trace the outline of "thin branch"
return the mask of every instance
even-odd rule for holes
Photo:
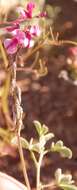
[[[17,133],[18,143],[18,148],[20,156],[20,158],[22,166],[23,173],[26,185],[28,190],[32,190],[31,189],[28,177],[26,168],[25,163],[23,152],[20,138],[20,133],[21,132]]]
[[[40,177],[40,171],[43,157],[43,153],[41,153],[39,159],[37,167],[37,171],[36,182],[36,188],[37,190],[41,190],[41,186]]]
[[[15,115],[14,117],[14,121],[16,125],[16,134],[18,141],[18,148],[21,162],[22,166],[22,169],[26,185],[28,190],[32,190],[31,189],[27,173],[25,162],[23,152],[21,141],[20,136],[22,126],[23,122],[22,124],[23,111],[21,105],[21,91],[19,87],[17,86],[16,81],[16,63],[13,63],[14,65],[12,72],[13,72],[12,75],[13,79],[12,77],[12,84],[13,90],[12,88],[15,103],[14,106]],[[14,86],[13,84],[14,82]]]
[[[23,56],[23,60],[25,60],[25,61],[30,57],[37,51],[44,46],[44,42],[40,43],[39,42],[38,46],[36,46],[31,52],[30,50],[28,54]]]
[[[66,44],[71,44],[77,46],[77,42],[69,40],[55,40],[53,41],[48,39],[48,44],[52,45],[59,46]]]
[[[45,185],[43,185],[42,184],[41,189],[49,188],[54,189],[57,187],[55,183],[53,182],[50,183]]]
[[[50,27],[50,32],[53,42],[55,40],[53,32],[52,27]]]
[[[71,44],[77,46],[77,42],[69,40],[61,40],[63,41],[58,41],[62,44]]]
[[[31,156],[35,164],[36,169],[37,167],[37,161],[35,156],[33,152],[31,150]]]
[[[35,58],[35,59],[32,64],[30,68],[33,69],[35,67],[39,57],[39,51],[37,51]]]
[[[4,65],[6,69],[8,65],[8,62],[6,54],[2,44],[1,38],[0,40],[0,48],[4,62]]]

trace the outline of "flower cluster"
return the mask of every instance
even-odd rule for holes
[[[19,12],[19,17],[22,19],[28,18],[32,18],[33,16],[33,9],[35,8],[35,4],[32,2],[31,2],[27,4],[26,9],[25,11],[22,7],[18,7],[17,10],[18,14]]]
[[[37,25],[35,25],[31,26],[31,25],[27,27],[24,26],[24,27],[23,31],[20,26],[21,21],[24,21],[25,19],[29,19],[33,18],[33,11],[35,7],[35,4],[32,2],[31,2],[27,4],[26,9],[25,11],[22,7],[18,7],[17,9],[17,13],[18,11],[19,15],[18,19],[14,22],[13,21],[12,26],[6,27],[7,34],[8,33],[12,35],[12,38],[9,38],[5,39],[4,43],[4,47],[7,49],[7,53],[10,54],[15,54],[19,46],[20,47],[30,48],[34,46],[34,38],[40,36],[41,32],[40,27]],[[37,16],[36,15],[37,19],[39,17],[45,17],[46,15],[45,13],[41,13]]]
[[[29,18],[27,19],[33,18],[33,11],[35,7],[35,3],[31,2],[27,4],[26,9],[25,11],[22,7],[18,7],[17,9],[17,13],[18,11],[19,17],[20,19],[24,19]],[[38,17],[46,17],[47,15],[47,13],[45,12],[40,12],[39,14],[34,17],[40,18]]]
[[[16,52],[18,48],[18,46],[27,48],[27,47],[29,48],[33,46],[34,44],[34,39],[32,39],[36,36],[39,36],[40,34],[40,30],[38,26],[39,25],[34,26],[36,25],[32,26],[28,28],[23,31],[20,29],[20,28],[19,26],[16,30],[15,27],[17,26],[9,27],[7,30],[11,31],[12,36],[11,40],[10,38],[6,39],[5,38],[4,45],[7,50],[8,55],[9,54],[13,54],[16,53]]]

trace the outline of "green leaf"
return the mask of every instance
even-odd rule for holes
[[[60,153],[62,157],[66,157],[70,159],[72,158],[72,152],[69,148],[68,149],[65,145],[60,152]]]
[[[42,126],[41,132],[42,134],[40,135],[44,135],[47,134],[48,130],[48,128],[44,123]]]
[[[71,184],[71,185],[64,184],[60,184],[60,186],[59,187],[64,190],[77,190],[77,187],[76,186]]]
[[[55,152],[59,152],[62,157],[66,157],[70,159],[71,159],[72,155],[72,152],[68,147],[64,146],[62,141],[61,140],[57,142],[56,143],[52,142],[51,149],[51,151]]]
[[[48,134],[44,136],[46,142],[53,138],[54,136],[54,134],[52,133],[48,133]]]
[[[36,130],[40,137],[41,127],[41,123],[40,122],[35,120],[34,123],[34,127],[35,125]]]
[[[53,19],[57,17],[57,15],[61,12],[61,8],[57,6],[55,7],[52,6],[48,4],[47,6],[46,4],[46,11],[49,17],[49,18]]]
[[[35,120],[34,123],[35,128],[36,126],[36,130],[39,136],[45,135],[48,131],[48,127],[45,125],[43,124],[42,126],[40,122]]]
[[[47,126],[43,124],[42,126],[41,123],[37,121],[34,121],[34,124],[36,128],[36,130],[39,136],[39,142],[36,144],[31,146],[34,146],[32,147],[33,151],[36,151],[40,153],[40,152],[45,150],[45,145],[47,142],[48,141],[55,136],[54,135],[53,133],[48,133],[48,127]]]
[[[59,184],[63,184],[61,183],[65,184],[63,183],[71,184],[75,181],[72,180],[72,175],[70,174],[62,174],[62,170],[59,168],[58,168],[55,173],[56,182]]]
[[[72,175],[70,174],[63,174],[61,169],[59,168],[58,168],[55,173],[55,178],[57,186],[64,190],[77,190],[77,187],[73,184],[71,184],[75,182],[72,180]]]
[[[62,174],[60,182],[61,185],[61,183],[65,184],[63,183],[72,184],[73,183],[72,179],[72,175],[68,174],[69,175],[65,174],[67,175]]]
[[[22,147],[29,150],[29,142],[25,139],[21,137],[20,138]]]
[[[44,151],[46,142],[52,138],[53,137],[55,136],[51,133],[48,134],[44,136],[43,134],[39,139],[39,142],[34,144],[32,143],[31,147],[30,145],[32,151],[35,151],[39,153],[43,151]]]
[[[23,148],[28,149],[29,149],[29,144],[27,140],[21,137],[20,138],[21,144]],[[12,138],[11,143],[12,144],[18,146],[18,141],[17,136],[16,136]]]
[[[46,11],[49,17],[52,18],[54,14],[53,7],[50,5],[46,5]]]

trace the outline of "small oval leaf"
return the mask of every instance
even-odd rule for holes
[[[62,141],[59,141],[55,143],[53,142],[52,141],[51,150],[53,152],[59,152],[62,157],[66,157],[70,159],[72,158],[72,152],[68,147],[64,146]]]

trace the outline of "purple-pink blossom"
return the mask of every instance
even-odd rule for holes
[[[35,3],[33,2],[29,2],[27,5],[25,11],[22,7],[18,7],[17,10],[18,14],[19,12],[19,18],[23,19],[28,18],[32,18],[33,16],[33,10],[35,7]]]
[[[38,25],[35,25],[30,28],[30,33],[34,36],[40,36],[41,32],[41,31]]]
[[[4,44],[5,48],[7,49],[7,53],[9,54],[13,54],[16,53],[18,44],[18,40],[15,38],[11,38],[13,39],[5,39]]]
[[[22,30],[20,25],[21,21],[24,21],[24,19],[32,19],[33,17],[33,11],[35,7],[35,3],[33,2],[29,2],[26,7],[26,9],[25,9],[22,7],[18,7],[17,10],[19,14],[18,20],[17,18],[15,21],[14,20],[11,26],[5,28],[6,32],[12,35],[12,38],[8,38],[4,40],[4,46],[7,50],[8,55],[9,54],[13,54],[17,52],[18,47],[28,48],[33,47],[34,43],[35,37],[39,37],[41,33],[40,27],[37,25],[35,25],[29,26],[25,28],[25,25],[23,30]],[[46,13],[42,12],[43,13],[38,14],[38,17],[37,15],[34,17],[38,19],[40,17],[46,16]]]
[[[15,23],[11,26],[9,26],[4,29],[8,32],[13,32],[15,30],[20,28],[19,24],[17,23]]]
[[[25,31],[20,30],[22,29],[14,29],[14,26],[13,29],[11,28],[10,27],[11,33],[13,37],[12,39],[8,38],[9,39],[5,39],[4,43],[4,47],[6,48],[8,53],[11,54],[12,54],[16,53],[18,46],[20,47],[24,47],[29,48],[33,47],[34,43],[34,37],[36,37],[40,35],[40,30],[38,26],[36,25],[37,26],[32,26],[26,29],[25,30]]]
[[[33,11],[35,7],[35,3],[33,2],[29,2],[26,7],[26,9],[22,8],[24,7],[19,7],[18,6],[17,11],[19,14],[19,19],[27,19],[25,18],[29,19],[27,18],[33,18]],[[36,18],[45,17],[47,16],[47,13],[45,12],[40,12],[39,14],[35,16]]]

